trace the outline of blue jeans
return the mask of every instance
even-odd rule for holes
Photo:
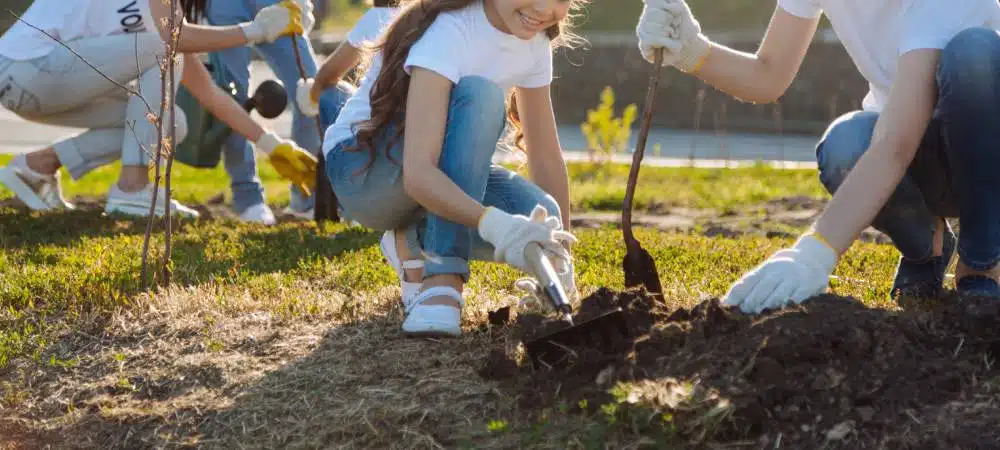
[[[338,144],[327,155],[327,172],[339,200],[342,215],[367,227],[379,230],[404,229],[408,246],[413,254],[425,254],[425,277],[443,274],[457,274],[468,280],[469,271],[468,260],[493,260],[493,247],[479,236],[478,231],[428,213],[405,193],[402,176],[402,141],[387,146],[387,138],[394,133],[388,128],[376,140],[373,161],[368,151],[346,151],[345,147],[356,145],[353,138]],[[468,195],[486,205],[514,214],[528,215],[535,206],[540,204],[558,218],[561,211],[556,200],[539,187],[513,172],[491,163],[505,124],[504,95],[500,88],[490,81],[479,77],[462,78],[452,90],[443,147],[438,167]]]
[[[296,85],[300,77],[291,38],[283,37],[272,43],[256,45],[256,49],[264,58],[286,88],[293,117],[291,137],[299,146],[321,156],[320,140],[315,119],[303,115],[295,104]],[[263,187],[258,177],[254,149],[246,139],[234,133],[227,142],[224,151],[224,165],[231,179],[234,209],[241,212],[250,206],[263,202]],[[232,25],[252,20],[259,10],[281,0],[210,0],[206,13],[207,21],[213,25]],[[243,103],[248,97],[251,56],[251,47],[240,47],[216,52],[227,72],[236,86],[238,100]],[[349,95],[340,89],[329,89],[320,98],[320,121],[324,130],[332,124]],[[310,77],[315,76],[317,69],[309,39],[296,38],[306,75]],[[295,211],[304,212],[312,208],[313,199],[290,185],[291,193],[290,205]]]
[[[1000,167],[1000,35],[994,30],[975,28],[958,33],[942,52],[936,78],[938,98],[934,113],[918,151],[905,176],[871,225],[888,235],[906,260],[923,263],[933,256],[933,234],[939,217],[959,217],[961,225],[958,252],[964,264],[975,270],[989,270],[1000,260],[1000,176],[996,175]],[[878,114],[873,112],[852,112],[838,119],[827,130],[816,149],[821,183],[833,194],[851,169],[869,147]]]

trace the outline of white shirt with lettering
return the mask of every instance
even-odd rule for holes
[[[818,18],[822,13],[828,17],[834,31],[862,75],[870,85],[870,90],[862,102],[864,110],[881,111],[888,99],[889,90],[895,78],[898,57],[915,49],[943,49],[954,36],[963,30],[974,27],[1000,28],[1000,5],[997,0],[778,0],[779,7],[792,15],[805,18]]]
[[[59,45],[53,38],[63,42],[69,42],[83,38],[135,33],[156,32],[148,0],[35,0],[23,15],[0,39],[0,55],[12,60],[23,61],[46,56]],[[45,31],[40,32],[31,26]],[[46,32],[53,37],[46,36]]]

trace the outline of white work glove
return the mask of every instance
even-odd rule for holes
[[[312,0],[295,0],[299,5],[302,12],[301,20],[304,36],[308,36],[313,30],[316,23],[316,19],[314,13],[314,4]]]
[[[651,63],[654,61],[654,49],[664,48],[663,66],[672,65],[685,72],[690,73],[696,69],[707,55],[711,47],[710,41],[701,33],[700,25],[684,0],[644,0],[644,7],[636,29],[640,50],[644,58]]]
[[[529,274],[534,272],[525,257],[525,249],[529,242],[537,243],[553,264],[570,263],[571,257],[564,243],[575,244],[576,238],[566,231],[554,230],[547,225],[548,213],[543,206],[536,206],[529,217],[509,214],[494,207],[489,207],[481,218],[477,228],[481,237],[495,248],[494,257],[496,261],[508,264]]]
[[[807,234],[799,239],[793,247],[779,251],[735,283],[723,299],[724,304],[738,306],[745,313],[758,314],[767,309],[778,309],[790,303],[798,304],[825,291],[829,280],[837,261],[838,255],[830,246],[812,234]]]
[[[241,24],[240,27],[250,44],[268,43],[272,42],[283,36],[289,36],[303,33],[302,10],[297,0],[283,0],[283,1],[261,9],[252,22]]]
[[[312,89],[315,83],[314,77],[307,79],[299,79],[297,83],[296,94],[296,103],[300,111],[307,117],[316,117],[319,113],[319,103],[312,98]]]

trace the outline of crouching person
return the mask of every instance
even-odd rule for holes
[[[531,273],[525,258],[525,247],[536,242],[562,271],[562,282],[568,293],[575,291],[568,247],[576,239],[564,229],[568,221],[568,177],[556,132],[549,91],[552,75],[552,45],[560,41],[560,33],[572,2],[553,0],[526,2],[515,0],[470,0],[406,4],[379,40],[377,50],[362,83],[326,136],[328,173],[345,217],[377,230],[389,231],[382,246],[399,277],[406,318],[401,329],[409,335],[459,336],[463,286],[469,279],[469,260],[494,260]],[[512,112],[515,124],[524,123],[523,135],[532,182],[491,162],[506,125],[505,95],[513,90]]]
[[[683,0],[648,0],[637,30],[643,52],[650,59],[655,48],[665,48],[666,61],[737,97],[757,101],[772,101],[781,95],[794,78],[823,12],[871,88],[861,111],[848,114],[832,124],[816,148],[821,180],[834,197],[814,226],[790,248],[778,252],[733,284],[724,300],[752,313],[803,301],[824,291],[837,261],[869,224],[886,233],[901,253],[893,285],[893,292],[931,297],[940,293],[946,268],[956,248],[959,258],[956,280],[958,294],[1000,298],[997,264],[1000,258],[1000,210],[995,203],[1000,193],[1000,151],[1000,35],[1000,4],[991,0],[952,2],[905,0],[891,9],[883,5],[822,0],[779,0],[766,36],[755,54],[741,53],[716,44],[704,36]],[[957,240],[945,221],[945,217],[959,217],[962,235]]]
[[[110,188],[105,212],[144,216],[152,209],[157,216],[166,214],[165,195],[160,192],[153,207],[154,192],[148,176],[151,153],[157,149],[158,129],[148,117],[158,113],[163,97],[159,64],[165,56],[166,21],[172,13],[180,20],[193,20],[204,12],[204,0],[181,0],[175,12],[159,0],[140,0],[123,9],[120,4],[93,0],[88,1],[36,0],[18,23],[0,38],[0,104],[26,120],[47,124],[83,128],[87,131],[60,141],[47,148],[15,157],[8,166],[0,169],[0,182],[14,192],[17,198],[33,210],[71,209],[61,193],[58,172],[64,166],[76,180],[90,171],[120,159],[123,166],[117,183]],[[274,40],[281,36],[301,32],[301,9],[289,0],[262,10],[254,20],[231,27],[214,27],[185,23],[177,44],[179,53],[174,76],[212,113],[238,133],[256,143],[256,149],[268,154],[279,175],[307,188],[315,177],[316,159],[311,154],[259,126],[233,99],[215,85],[196,53]],[[186,132],[185,118],[180,108],[175,108],[175,136],[182,140]],[[196,211],[171,199],[170,211],[179,216],[198,217]],[[139,95],[132,96],[118,85],[134,85]],[[62,39],[64,46],[52,38]]]

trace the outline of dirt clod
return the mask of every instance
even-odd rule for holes
[[[999,380],[996,366],[990,364],[1000,347],[999,311],[996,305],[980,300],[957,300],[934,312],[901,312],[868,308],[854,299],[824,295],[798,305],[757,317],[745,315],[712,299],[689,308],[671,310],[639,293],[600,290],[582,302],[578,315],[584,319],[616,305],[626,311],[631,341],[612,354],[585,348],[574,348],[577,358],[571,367],[540,371],[527,365],[506,365],[518,371],[483,370],[484,377],[501,380],[518,394],[525,409],[541,411],[555,404],[575,404],[583,400],[592,405],[615,403],[641,412],[629,417],[672,417],[671,431],[685,444],[759,441],[763,448],[815,448],[836,443],[854,448],[954,448],[954,442],[965,442],[964,432],[981,432],[983,423],[1000,423],[1000,408],[995,400],[983,404],[997,388],[981,380]],[[533,315],[520,315],[511,330],[522,340],[550,330],[553,324]],[[955,420],[973,413],[977,414],[974,421]],[[497,354],[489,362],[495,367],[504,355]],[[1000,439],[1000,433],[994,429],[986,433]]]

